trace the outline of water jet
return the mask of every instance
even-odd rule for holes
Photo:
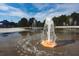
[[[41,45],[43,45],[45,47],[49,48],[53,48],[57,45],[56,42],[56,36],[54,28],[54,24],[53,20],[50,19],[52,18],[46,18],[45,24],[44,24],[43,37],[44,40],[41,41]]]

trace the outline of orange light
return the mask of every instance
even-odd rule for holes
[[[50,48],[54,48],[57,44],[51,40],[42,40],[41,44],[45,47]]]

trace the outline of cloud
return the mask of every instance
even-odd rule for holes
[[[50,4],[40,3],[36,3],[32,4],[33,6],[40,10],[41,10],[49,5]]]
[[[42,21],[43,20],[47,17],[55,17],[63,15],[69,15],[74,12],[78,12],[79,14],[79,4],[55,4],[57,5],[55,9],[53,8],[50,9],[46,12],[39,12],[35,14],[37,15],[33,16],[37,18],[37,19]]]
[[[24,8],[22,9],[18,8],[16,8],[16,7],[5,4],[0,4],[0,15],[11,16],[25,17],[30,18],[30,17],[34,17],[38,20],[42,21],[47,17],[51,17],[63,15],[69,15],[74,12],[79,12],[79,4],[66,4],[68,3],[62,4],[51,4],[45,3],[47,4],[43,3],[45,4],[38,3],[40,4],[36,3],[38,4],[34,3],[36,4],[31,4],[33,5],[32,8],[37,8],[36,10],[42,10],[39,12],[40,11],[37,12],[33,11],[35,12],[32,11],[31,13],[33,13],[35,14],[31,14],[29,13],[31,12],[26,12],[22,10],[25,9],[27,11],[28,8],[29,11],[28,7],[27,9],[25,7],[21,7]],[[28,3],[26,6],[29,5]],[[22,4],[21,3],[21,5],[22,5]],[[31,7],[30,6],[30,8],[31,8]],[[33,9],[33,10],[34,10],[35,9]],[[3,12],[2,13],[2,11],[3,11]]]
[[[0,15],[4,15],[7,16],[5,15],[11,16],[15,16],[22,17],[29,16],[27,14],[18,8],[13,7],[6,4],[0,4],[0,11],[4,11],[2,12],[0,12]]]
[[[6,5],[2,4],[0,4],[0,10],[7,11],[9,9]]]
[[[74,12],[79,12],[79,4],[57,4],[58,8],[53,12],[51,12],[50,16],[54,17],[55,16],[65,15],[69,15]],[[49,9],[48,14],[50,11]]]

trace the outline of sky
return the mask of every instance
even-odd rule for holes
[[[77,3],[73,3],[75,4],[71,3],[72,4],[65,3],[58,3],[60,4],[56,3],[0,3],[0,21],[5,20],[16,22],[17,22],[23,17],[24,17],[28,19],[32,17],[35,17],[38,21],[42,21],[47,17],[56,17],[62,15],[69,15],[74,12],[75,12],[79,13],[79,4]]]

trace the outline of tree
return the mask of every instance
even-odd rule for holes
[[[58,26],[63,26],[63,22],[64,23],[68,24],[68,17],[66,15],[62,15],[58,17],[55,17],[51,20],[53,20],[55,25]]]
[[[28,20],[25,18],[20,18],[22,19],[18,22],[18,26],[23,27],[28,27],[29,23],[28,25]]]
[[[13,22],[10,22],[10,27],[17,27],[17,23]]]
[[[53,17],[52,19],[54,22],[55,26],[58,26],[59,24],[59,22],[58,17]]]
[[[74,12],[74,13],[71,14],[71,16],[73,19],[73,26],[75,21],[76,21],[78,26],[79,24],[79,13]]]
[[[37,24],[37,22],[35,18],[33,17],[29,19],[29,25],[30,27],[33,26],[33,23],[35,27]]]
[[[44,27],[45,21],[45,19],[42,24],[42,27]]]
[[[43,23],[39,21],[37,21],[37,27],[43,27]]]
[[[2,23],[3,23],[3,27],[7,27],[5,28],[10,27],[10,22],[6,20],[3,20]]]

